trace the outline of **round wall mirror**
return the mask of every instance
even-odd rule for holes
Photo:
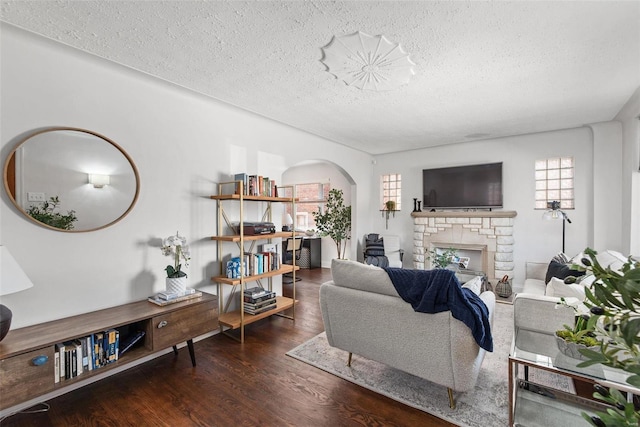
[[[29,219],[43,226],[54,230],[70,232],[84,232],[102,229],[119,221],[132,209],[139,195],[139,176],[136,166],[126,152],[114,142],[104,136],[88,130],[66,127],[57,127],[39,131],[20,141],[7,157],[4,168],[4,186],[14,205]]]

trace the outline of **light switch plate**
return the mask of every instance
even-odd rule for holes
[[[29,203],[30,202],[45,202],[45,193],[41,192],[28,192],[27,194]]]

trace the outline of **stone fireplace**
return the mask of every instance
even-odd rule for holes
[[[518,214],[514,211],[473,211],[465,212],[455,211],[443,212],[413,212],[414,224],[414,230],[413,239],[414,243],[413,260],[414,268],[421,269],[432,268],[427,254],[434,249],[444,249],[455,248],[461,256],[468,256],[472,259],[468,269],[478,269],[484,271],[490,280],[500,279],[505,275],[513,278],[514,263],[513,252],[514,241],[513,236],[514,217]]]

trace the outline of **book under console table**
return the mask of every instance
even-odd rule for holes
[[[177,344],[187,342],[193,366],[195,367],[194,338],[217,329],[218,307],[217,297],[203,292],[200,297],[163,306],[158,306],[145,300],[12,330],[0,344],[0,416],[6,416],[107,377],[157,357],[158,353],[172,347],[177,356]],[[72,378],[55,378],[58,373],[56,367],[56,345],[101,333],[107,330],[119,330],[121,344],[129,333],[144,331],[144,336],[133,346],[113,362],[83,372]]]

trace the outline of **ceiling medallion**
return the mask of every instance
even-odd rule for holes
[[[330,42],[322,49],[324,56],[322,60],[328,71],[344,81],[348,85],[364,90],[383,91],[396,89],[403,85],[408,84],[410,77],[415,74],[413,68],[414,64],[399,43],[392,43],[382,35],[372,36],[359,31],[352,34],[341,36],[334,36]]]

